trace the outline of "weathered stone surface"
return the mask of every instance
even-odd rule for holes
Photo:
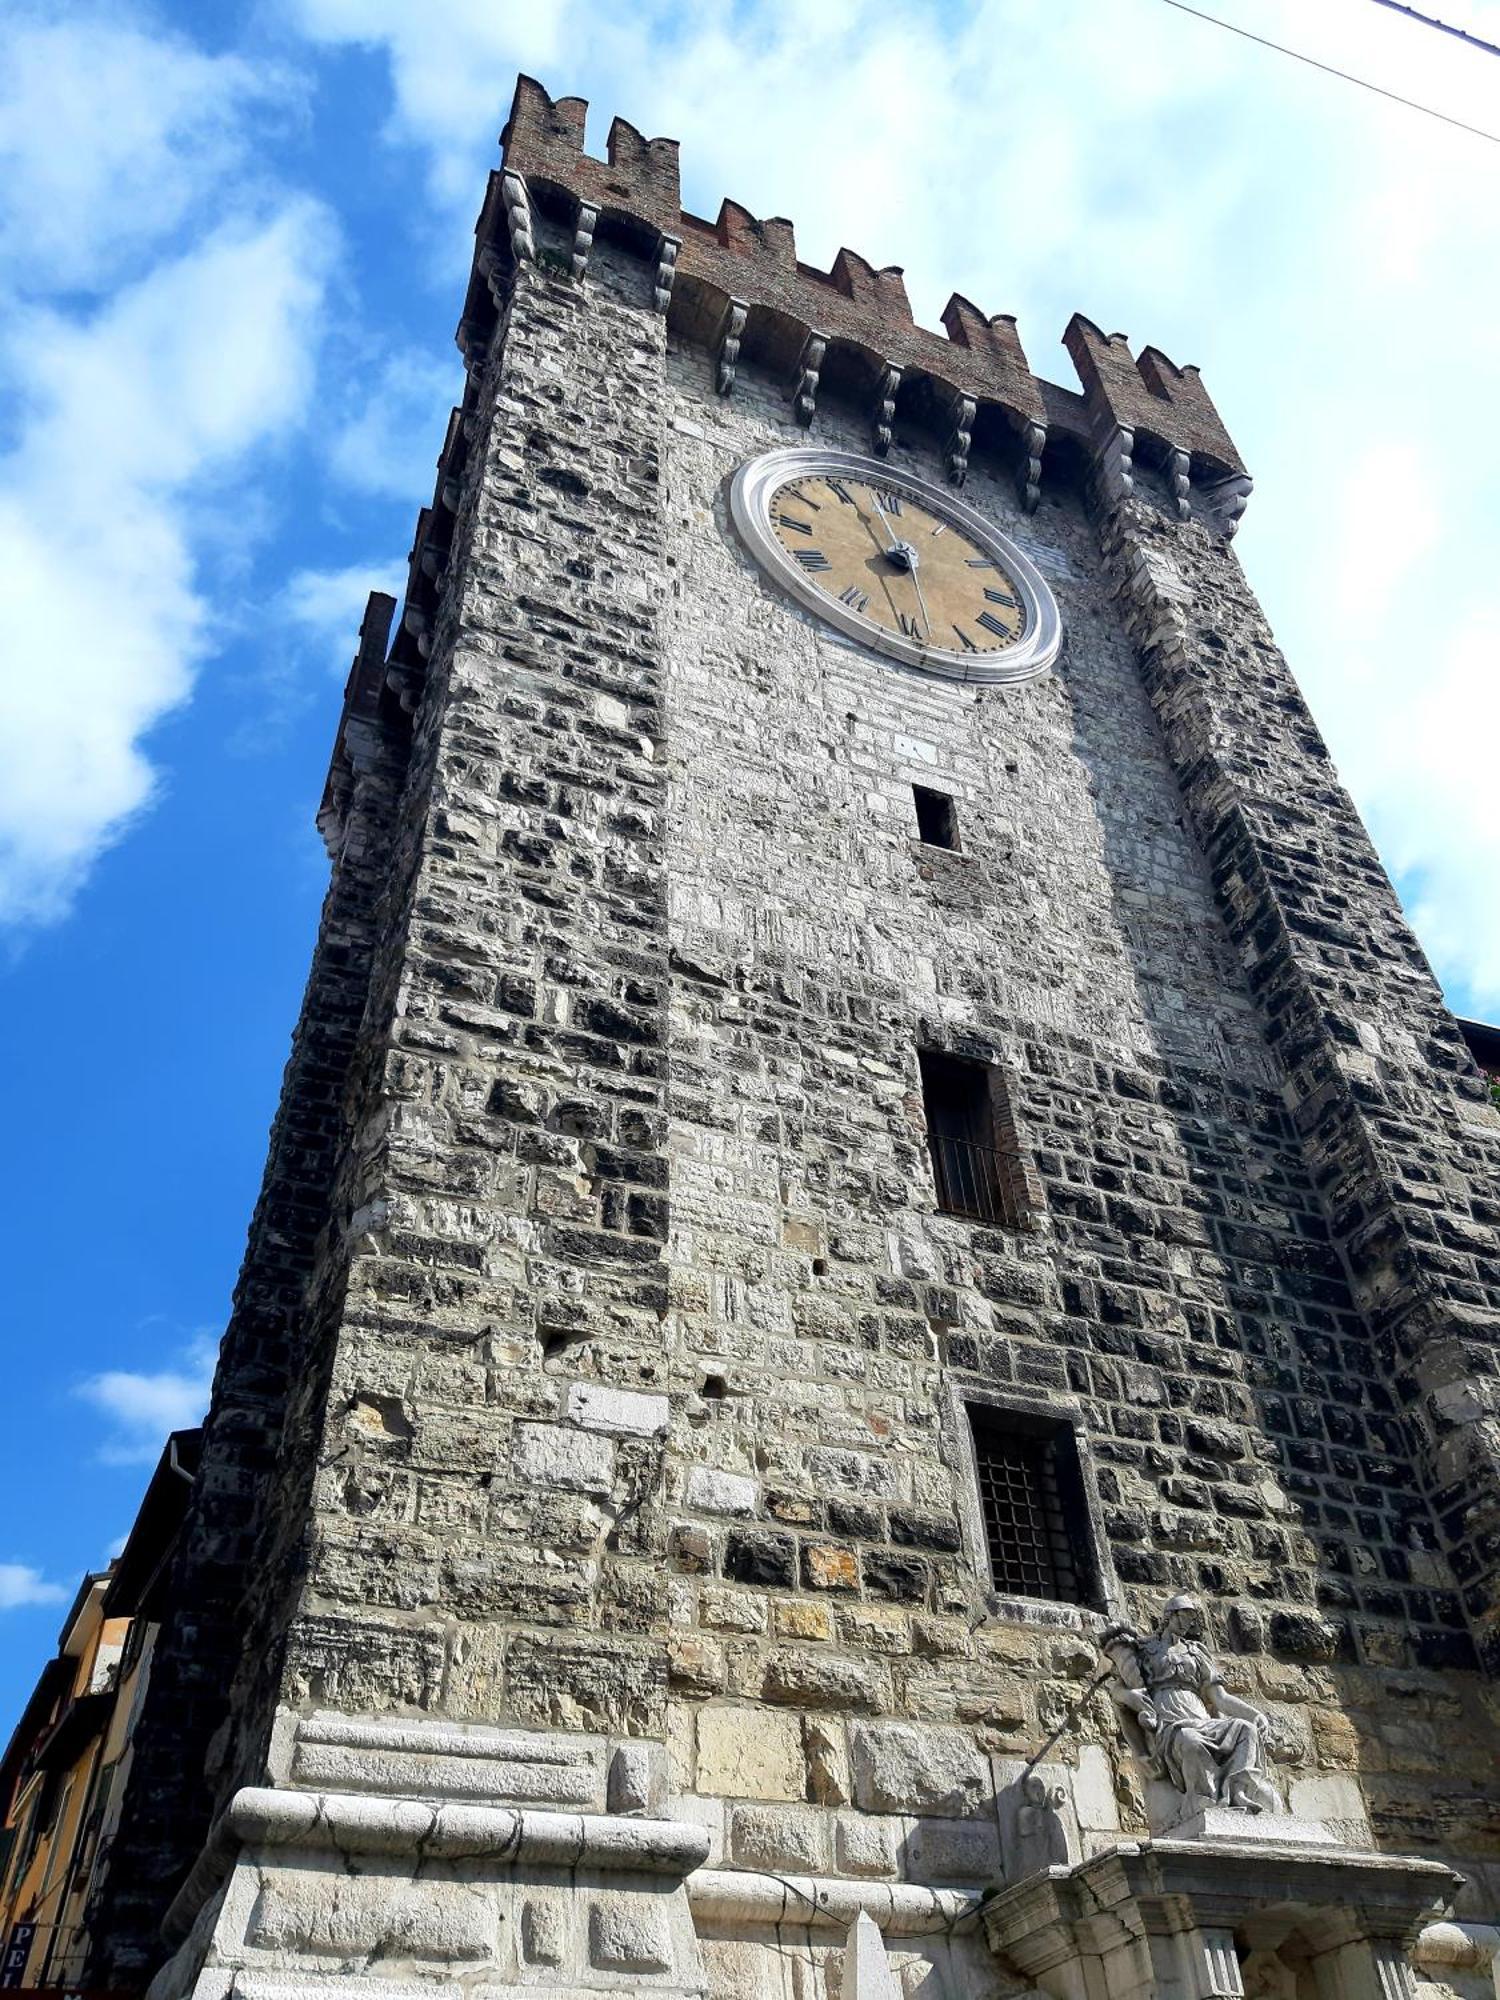
[[[608,1493],[612,1490],[615,1452],[609,1439],[539,1424],[521,1424],[515,1430],[514,1465],[517,1476],[523,1480],[590,1493]]]
[[[645,1973],[667,1971],[672,1965],[671,1937],[664,1909],[645,1897],[603,1894],[589,1911],[589,1961],[600,1970]]]
[[[828,1866],[830,1827],[824,1815],[814,1807],[764,1807],[736,1806],[731,1813],[730,1854],[736,1864],[747,1868],[816,1872]]]
[[[665,1397],[609,1388],[595,1383],[578,1383],[569,1390],[566,1408],[567,1420],[592,1431],[644,1437],[658,1436],[667,1428],[670,1405]]]
[[[684,1491],[685,1504],[696,1511],[728,1515],[751,1516],[756,1512],[758,1489],[756,1482],[744,1476],[697,1465],[689,1472]]]
[[[697,1715],[697,1787],[701,1792],[732,1797],[775,1800],[800,1800],[804,1797],[806,1777],[802,1753],[800,1724],[793,1715],[747,1707],[710,1707]]]
[[[989,1792],[989,1773],[969,1734],[959,1729],[901,1723],[856,1723],[849,1728],[855,1803],[866,1810],[967,1817],[980,1810]]]

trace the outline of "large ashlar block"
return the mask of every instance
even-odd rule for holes
[[[616,1389],[599,1383],[576,1383],[569,1389],[566,1405],[567,1421],[586,1430],[626,1436],[654,1437],[665,1433],[669,1419],[669,1399],[663,1395]]]
[[[756,1708],[708,1707],[697,1718],[697,1788],[700,1793],[750,1799],[800,1801],[805,1795],[806,1768],[802,1747],[802,1731],[797,1717]]]
[[[855,1803],[865,1810],[966,1818],[981,1811],[991,1798],[990,1773],[970,1734],[957,1728],[906,1723],[854,1723],[850,1731]]]

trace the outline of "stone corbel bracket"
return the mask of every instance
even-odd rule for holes
[[[741,342],[749,309],[747,300],[732,297],[727,301],[718,343],[716,361],[716,390],[719,395],[729,395],[732,391],[737,371]]]
[[[664,315],[669,311],[682,241],[681,237],[663,231],[658,244],[656,269],[653,288],[653,303],[656,311]]]
[[[1239,473],[1200,488],[1205,505],[1226,540],[1233,540],[1253,489],[1253,481],[1249,474]]]
[[[1175,448],[1167,448],[1164,470],[1169,492],[1178,518],[1185,521],[1191,517],[1190,490],[1190,458],[1188,452]]]
[[[1018,496],[1026,513],[1034,513],[1039,503],[1042,461],[1047,437],[1046,426],[1028,421],[1021,428],[1022,465],[1018,481]]]
[[[525,178],[519,171],[507,167],[501,175],[501,189],[511,254],[514,263],[534,262],[536,255],[530,196]]]
[[[598,205],[580,200],[576,217],[571,255],[571,270],[574,278],[581,281],[585,275],[599,217]]]
[[[1102,503],[1108,510],[1118,506],[1133,495],[1135,486],[1134,467],[1135,436],[1133,430],[1123,426],[1115,426],[1104,438],[1099,446],[1096,464],[1096,478]]]
[[[949,407],[949,430],[944,449],[945,466],[951,483],[961,487],[967,478],[969,456],[977,407],[975,399],[960,392],[954,396]]]
[[[819,330],[808,330],[799,358],[792,400],[795,419],[801,425],[810,426],[815,413],[821,371],[829,337]]]
[[[872,448],[876,456],[885,457],[892,444],[896,399],[902,376],[901,369],[884,363],[879,369],[874,404]]]

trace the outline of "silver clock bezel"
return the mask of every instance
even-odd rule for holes
[[[868,455],[833,448],[797,447],[770,451],[739,466],[730,487],[730,511],[736,530],[749,551],[805,609],[853,640],[929,675],[969,684],[1012,685],[1038,677],[1055,662],[1061,643],[1061,617],[1051,591],[1034,564],[1015,543],[974,508],[910,472]],[[772,494],[790,480],[827,473],[855,477],[901,491],[960,531],[1003,566],[1020,591],[1026,615],[1025,632],[1013,645],[989,658],[920,644],[885,630],[824,593],[791,561],[769,522]]]

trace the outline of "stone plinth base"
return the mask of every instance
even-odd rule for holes
[[[1277,1845],[1335,1847],[1340,1844],[1331,1830],[1320,1822],[1303,1819],[1292,1813],[1248,1813],[1213,1805],[1175,1823],[1161,1838],[1177,1841],[1238,1842],[1252,1846]]]

